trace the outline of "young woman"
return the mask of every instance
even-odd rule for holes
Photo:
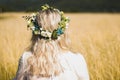
[[[32,43],[28,51],[25,51],[21,57],[19,61],[18,72],[17,70],[16,76],[14,80],[89,80],[89,77],[86,63],[84,57],[79,53],[75,53],[69,50],[69,41],[67,31],[69,20],[68,18],[64,16],[63,12],[58,10],[58,9],[51,7],[47,5],[43,5],[45,6],[42,6],[42,10],[35,14],[34,15],[25,17],[28,22],[28,26],[32,31],[32,40],[31,38]]]

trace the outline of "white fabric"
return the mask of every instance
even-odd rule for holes
[[[69,51],[69,52],[62,54],[59,56],[60,62],[64,69],[65,70],[64,73],[62,73],[58,76],[51,78],[53,79],[43,78],[44,77],[40,78],[35,77],[37,76],[32,76],[30,80],[89,80],[89,76],[86,63],[84,58],[80,53],[76,54],[73,54],[75,53]],[[19,61],[18,71],[17,72],[16,77],[18,76],[21,71],[21,69],[22,71],[25,66],[26,68],[27,63],[27,61],[26,63],[28,57],[29,57],[33,54],[30,52],[24,52]],[[17,80],[16,78],[15,80]],[[27,80],[29,80],[28,78]]]

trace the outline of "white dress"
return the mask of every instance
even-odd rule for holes
[[[89,76],[87,66],[84,58],[80,53],[76,54],[73,54],[75,53],[69,51],[69,52],[63,54],[59,56],[60,58],[60,62],[62,66],[65,70],[63,74],[62,72],[59,76],[54,76],[50,78],[41,77],[37,78],[36,76],[33,76],[29,79],[26,80],[89,80]],[[17,70],[16,76],[18,76],[20,72],[25,66],[28,57],[29,57],[33,54],[30,52],[24,52],[19,61],[18,72]],[[18,79],[13,79],[16,80]]]

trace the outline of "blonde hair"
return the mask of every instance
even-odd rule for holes
[[[49,77],[53,75],[57,76],[58,75],[64,71],[60,63],[59,58],[58,56],[64,52],[62,51],[68,51],[69,49],[69,41],[70,43],[68,36],[68,32],[67,30],[56,40],[52,40],[48,41],[42,38],[39,37],[41,36],[35,35],[33,34],[31,39],[31,43],[32,41],[30,48],[29,46],[29,50],[32,52],[32,56],[27,59],[28,64],[25,71],[28,73],[26,74],[33,75],[38,75],[44,77]],[[37,21],[39,25],[40,26],[44,29],[49,31],[53,31],[53,30],[58,28],[58,24],[60,21],[61,20],[61,16],[57,10],[49,9],[43,11],[42,12],[41,10],[37,16]]]

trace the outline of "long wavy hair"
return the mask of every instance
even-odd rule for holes
[[[42,38],[41,39],[38,35],[34,35],[33,33],[31,40],[31,45],[29,47],[29,51],[33,52],[32,53],[32,56],[27,59],[27,64],[28,64],[26,68],[26,70],[27,74],[32,75],[38,75],[44,77],[49,77],[53,75],[57,76],[58,75],[64,71],[64,70],[61,65],[59,59],[59,55],[64,53],[70,49],[69,46],[70,41],[68,35],[68,30],[65,30],[64,34],[61,35],[59,39],[55,40],[52,40],[48,41]],[[56,10],[50,9],[46,9],[48,10],[40,11],[39,10],[39,14],[37,16],[37,21],[39,25],[40,26],[44,29],[52,32],[53,30],[58,28],[58,23],[60,22],[61,18],[61,17],[60,13]]]

